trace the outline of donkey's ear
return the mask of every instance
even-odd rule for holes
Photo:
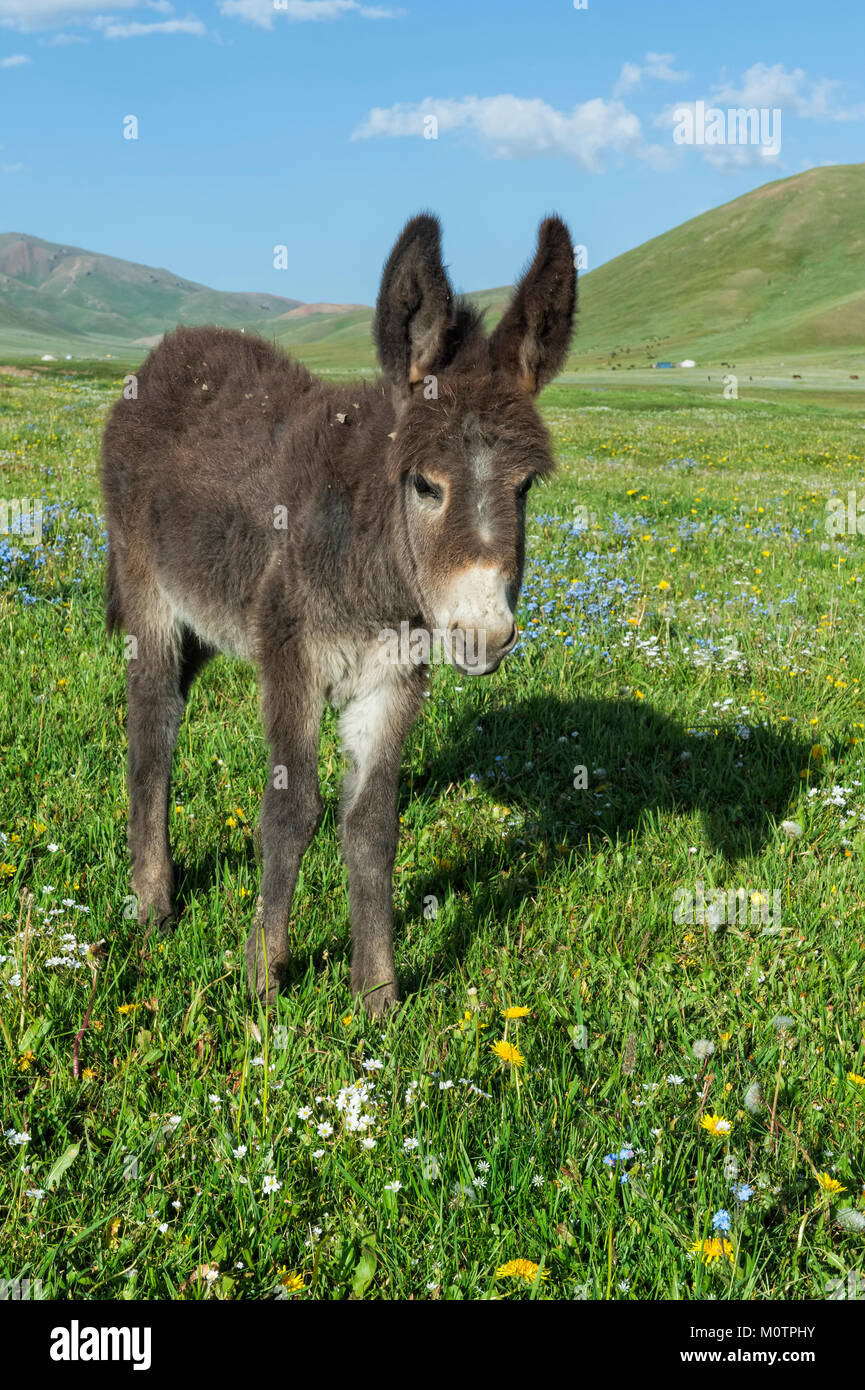
[[[539,230],[537,253],[531,265],[519,282],[510,305],[490,338],[489,349],[493,367],[515,377],[522,387],[533,394],[555,376],[565,362],[571,337],[576,301],[576,275],[574,251],[568,229],[558,217],[543,220]]]
[[[452,314],[453,292],[441,260],[439,221],[433,215],[421,214],[408,222],[397,241],[384,268],[376,309],[373,329],[381,366],[397,387],[406,390],[442,362],[446,355]]]

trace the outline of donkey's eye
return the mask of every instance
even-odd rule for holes
[[[440,489],[432,484],[420,474],[416,473],[412,477],[413,485],[418,496],[441,500],[441,493]]]
[[[534,475],[529,475],[516,489],[516,497],[520,500],[525,498],[531,488],[534,481]]]

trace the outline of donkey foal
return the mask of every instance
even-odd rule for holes
[[[523,572],[526,495],[533,480],[553,469],[547,433],[533,405],[536,392],[561,369],[570,341],[576,294],[573,248],[565,224],[553,217],[541,224],[537,253],[496,330],[487,338],[479,315],[453,293],[441,259],[439,222],[425,214],[408,222],[385,265],[373,328],[384,377],[374,385],[328,386],[270,344],[252,335],[210,327],[177,329],[151,353],[138,374],[136,397],[118,401],[104,431],[102,476],[109,536],[107,617],[109,630],[127,630],[129,849],[140,922],[172,920],[174,873],[167,831],[172,749],[195,672],[220,650],[258,663],[271,764],[260,817],[263,864],[260,895],[246,953],[250,988],[273,1002],[289,961],[288,922],[299,866],[322,815],[317,762],[320,717],[325,700],[342,709],[340,734],[349,765],[340,806],[341,841],[348,872],[353,941],[352,986],[375,1015],[399,998],[392,949],[392,875],[398,835],[397,801],[401,748],[421,706],[428,666],[388,634],[445,634],[445,656],[466,675],[492,673],[516,642],[515,610]]]

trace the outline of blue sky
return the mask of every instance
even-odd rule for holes
[[[372,302],[383,258],[406,217],[425,207],[441,215],[452,278],[460,290],[512,281],[531,251],[537,221],[551,209],[563,214],[592,267],[695,215],[764,182],[819,165],[861,161],[865,118],[865,85],[853,3],[813,5],[813,0],[726,0],[725,4],[592,0],[580,11],[566,0],[275,0],[214,0],[0,0],[0,231],[20,231],[162,267],[221,289],[266,291],[306,300]],[[674,142],[675,110],[701,100],[721,110],[741,106],[781,110],[781,147],[776,155],[752,145],[684,145]],[[126,115],[138,117],[138,140],[122,138]],[[276,245],[288,247],[288,269],[273,266]],[[424,122],[434,116],[438,138],[424,139]]]

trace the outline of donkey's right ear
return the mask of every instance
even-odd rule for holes
[[[373,330],[381,366],[398,390],[406,392],[443,362],[447,352],[448,332],[452,316],[453,292],[441,259],[439,221],[431,214],[420,214],[406,224],[385,265],[375,311]]]

